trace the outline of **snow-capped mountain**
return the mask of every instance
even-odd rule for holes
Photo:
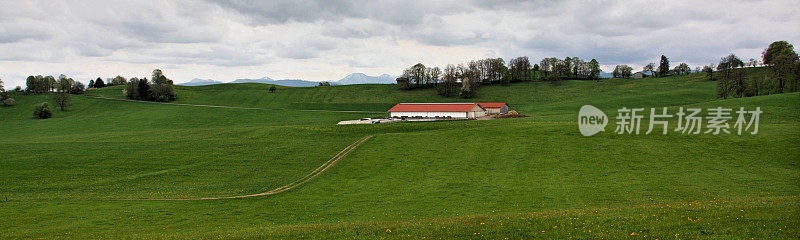
[[[185,83],[179,83],[176,85],[189,86],[200,86],[217,84],[223,83],[221,82],[210,79],[203,79],[195,78],[190,81]]]
[[[359,84],[392,84],[396,83],[396,77],[387,74],[383,74],[378,76],[370,76],[363,73],[353,73],[333,83],[340,85]]]

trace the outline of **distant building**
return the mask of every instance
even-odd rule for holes
[[[397,85],[402,89],[409,89],[410,85],[410,82],[408,78],[404,77],[398,77],[400,78],[396,78]]]
[[[388,110],[392,118],[447,118],[472,119],[486,116],[486,110],[477,103],[400,103]]]
[[[495,102],[497,103],[478,103],[479,105],[485,109],[487,114],[504,114],[508,113],[509,109],[509,106],[505,103]]]
[[[633,74],[633,78],[638,79],[653,76],[654,73],[650,71],[645,71],[647,72],[637,72]]]

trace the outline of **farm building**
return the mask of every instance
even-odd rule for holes
[[[508,113],[509,109],[509,106],[505,103],[496,102],[492,103],[478,103],[479,105],[485,109],[487,114],[504,114]]]
[[[653,76],[654,73],[650,71],[647,71],[643,72],[637,72],[633,74],[633,78],[635,79],[639,79],[647,77]]]
[[[392,118],[463,118],[463,119],[484,117],[486,114],[486,110],[477,103],[400,103],[388,110]]]

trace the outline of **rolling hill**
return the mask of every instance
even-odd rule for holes
[[[608,79],[600,81],[564,81],[559,84],[539,83],[518,83],[507,86],[482,86],[476,99],[443,98],[430,89],[403,91],[391,85],[369,84],[307,88],[281,87],[269,94],[268,85],[251,83],[176,87],[179,105],[97,99],[90,96],[121,98],[121,86],[88,91],[87,96],[73,96],[73,106],[66,112],[55,111],[53,119],[32,119],[32,105],[52,99],[50,95],[13,95],[18,105],[0,108],[0,144],[4,145],[0,169],[1,238],[320,238],[407,238],[426,239],[635,238],[672,239],[677,234],[682,238],[794,238],[800,225],[800,138],[800,94],[792,93],[737,99],[716,99],[715,84],[699,73],[684,76],[644,79]],[[611,132],[616,124],[612,121],[605,132],[592,137],[581,137],[575,124],[577,111],[584,103],[596,106],[612,117],[620,107],[697,107],[761,108],[764,112],[758,135],[619,135]],[[398,102],[505,102],[531,118],[336,126],[336,121],[386,115],[385,110]],[[166,201],[157,199],[231,196],[265,192],[302,178],[363,136],[374,136],[318,176],[294,189],[272,196],[222,200]],[[189,104],[246,107],[242,109],[195,106]],[[758,77],[761,70],[755,68],[750,76]]]

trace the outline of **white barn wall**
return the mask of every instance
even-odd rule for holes
[[[437,116],[442,117],[463,118],[467,118],[467,112],[391,112],[390,116],[393,117],[401,117],[405,116],[410,117],[418,117],[433,118]]]

